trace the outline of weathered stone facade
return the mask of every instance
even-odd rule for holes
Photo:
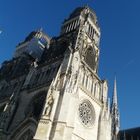
[[[112,133],[112,127],[119,127],[116,123],[112,126],[112,119],[116,114],[111,115],[108,99],[108,85],[106,80],[101,80],[98,75],[99,51],[100,29],[98,25],[97,18],[94,12],[88,7],[81,7],[74,10],[67,20],[63,23],[60,36],[51,38],[40,30],[32,33],[21,43],[17,46],[14,57],[12,60],[4,62],[0,70],[0,109],[1,113],[0,120],[0,140],[32,140],[30,139],[38,140],[111,140],[113,135],[117,133]]]

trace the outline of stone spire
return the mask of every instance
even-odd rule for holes
[[[111,108],[112,122],[112,140],[117,140],[118,138],[119,128],[120,126],[119,113],[118,107],[117,94],[116,80],[116,76],[114,82],[114,84],[113,95]]]
[[[113,96],[113,100],[112,104],[115,105],[117,105],[118,107],[117,96],[117,91],[116,82],[116,78],[115,76],[114,85]]]

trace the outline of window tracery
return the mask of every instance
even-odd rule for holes
[[[95,118],[95,113],[94,108],[90,102],[91,101],[85,100],[81,102],[79,106],[79,116],[81,121],[83,125],[87,127],[91,127],[93,125]]]
[[[94,70],[95,70],[96,64],[96,54],[95,49],[94,51],[92,47],[91,47],[87,49],[85,53],[85,61],[89,67],[93,69]]]

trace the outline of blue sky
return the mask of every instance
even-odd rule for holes
[[[50,36],[55,36],[59,35],[60,28],[61,24],[66,17],[71,13],[74,8],[88,4],[92,8],[94,9],[97,15],[101,29],[100,58],[99,70],[99,74],[102,79],[107,79],[109,84],[109,95],[111,96],[113,89],[114,72],[116,73],[117,79],[117,86],[119,105],[121,117],[121,129],[133,127],[140,126],[140,86],[140,54],[139,56],[140,48],[140,7],[139,9],[140,1],[138,0],[74,0],[21,0],[23,1],[15,0],[0,0],[0,29],[2,32],[0,35],[0,63],[7,59],[11,58],[14,52],[15,47],[19,42],[23,41],[26,36],[32,31],[41,28]]]

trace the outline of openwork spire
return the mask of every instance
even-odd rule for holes
[[[112,122],[112,140],[117,140],[118,138],[118,134],[120,126],[119,113],[118,107],[117,94],[117,89],[116,78],[115,76],[114,84],[113,95],[111,108]]]

